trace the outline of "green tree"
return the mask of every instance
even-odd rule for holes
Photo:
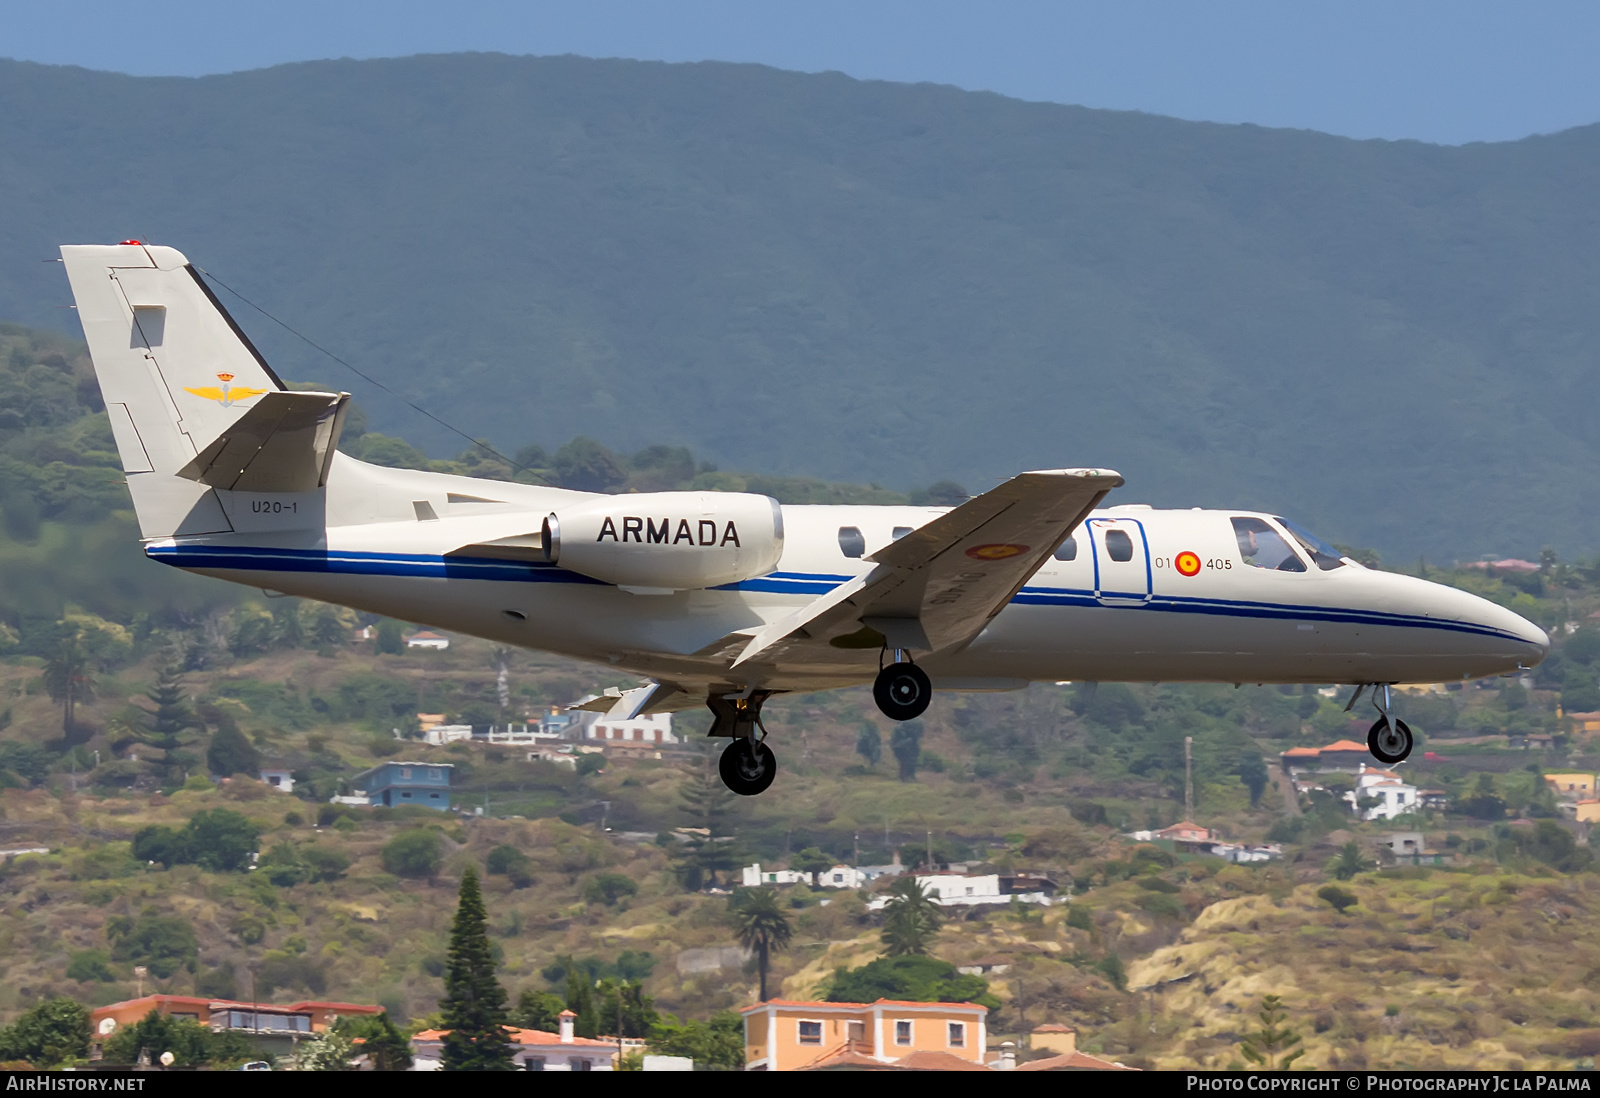
[[[486,930],[487,916],[475,869],[469,865],[464,873],[459,892],[458,908],[452,928],[447,966],[445,996],[441,1003],[445,1033],[440,1064],[444,1070],[513,1070],[512,1051],[506,1030],[506,993],[495,976],[496,964]]]
[[[881,732],[875,724],[864,724],[857,737],[856,746],[857,753],[866,760],[869,765],[875,766],[880,760],[882,756],[882,739]]]
[[[211,740],[206,756],[208,767],[213,774],[224,777],[236,774],[255,776],[259,770],[261,757],[259,752],[230,718],[218,727]]]
[[[375,651],[379,654],[391,654],[400,655],[404,653],[403,629],[400,622],[386,618],[378,623],[375,639]]]
[[[627,1038],[646,1038],[659,1017],[652,999],[644,994],[641,983],[609,978],[597,982],[594,1008],[602,1026],[611,1030],[610,1036],[621,1036]]]
[[[337,1027],[333,1027],[299,1044],[295,1057],[295,1069],[302,1071],[346,1071],[353,1070],[350,1062],[354,1055],[354,1044],[352,1038]]]
[[[835,864],[833,859],[817,847],[811,846],[803,849],[790,858],[790,868],[799,872],[815,874],[824,872]]]
[[[921,749],[922,728],[919,721],[908,721],[896,725],[891,734],[890,741],[890,748],[897,761],[899,768],[899,780],[908,782],[915,780]]]
[[[881,937],[889,956],[897,956],[925,954],[944,920],[943,910],[930,893],[924,890],[915,875],[900,878],[891,888],[884,910],[884,921]]]
[[[179,864],[186,864],[193,860],[188,853],[185,832],[163,825],[149,825],[135,833],[131,846],[132,857],[142,862],[162,864],[166,868]]]
[[[647,1046],[655,1054],[688,1057],[693,1060],[697,1067],[728,1070],[741,1070],[745,1062],[743,1019],[733,1011],[720,1011],[706,1021],[694,1020],[681,1022],[670,1016],[652,1025]]]
[[[256,852],[259,844],[259,830],[245,815],[231,809],[220,808],[196,812],[186,827],[186,845],[189,856],[199,867],[213,872],[242,871],[248,866],[251,854]]]
[[[1338,914],[1343,915],[1348,908],[1355,905],[1359,899],[1354,892],[1329,883],[1318,890],[1317,896],[1332,906]]]
[[[1267,994],[1263,999],[1259,1016],[1261,1028],[1246,1035],[1240,1047],[1245,1059],[1265,1070],[1272,1071],[1289,1069],[1294,1062],[1306,1053],[1304,1048],[1297,1048],[1301,1040],[1299,1034],[1284,1027],[1288,1015],[1282,1006],[1280,996]]]
[[[375,1017],[341,1016],[336,1026],[338,1030],[363,1041],[359,1052],[368,1057],[375,1071],[406,1071],[412,1067],[413,1061],[407,1036],[394,1023],[385,1010]]]
[[[1370,868],[1371,861],[1363,855],[1358,843],[1352,840],[1342,846],[1339,853],[1329,864],[1329,869],[1337,879],[1344,881],[1350,880],[1356,875]]]
[[[903,955],[877,959],[856,969],[840,969],[835,972],[825,997],[833,1002],[870,1002],[880,998],[922,1002],[973,1002],[996,1009],[1000,1003],[989,991],[987,983],[979,976],[958,972],[953,964],[936,958],[918,955]]]
[[[616,904],[621,898],[635,895],[638,890],[637,882],[623,873],[599,873],[590,879],[584,887],[583,894],[585,901],[593,903],[602,903],[609,906]]]
[[[567,957],[567,971],[566,1008],[574,1013],[574,1032],[576,1036],[594,1038],[600,1035],[600,1019],[594,994],[595,980],[589,972],[572,963],[572,959]]]
[[[436,876],[442,865],[443,856],[441,839],[434,831],[423,828],[418,828],[402,832],[383,847],[381,855],[382,864],[387,871],[401,877],[430,879]]]
[[[552,468],[559,486],[589,492],[605,492],[626,482],[628,474],[616,457],[606,447],[588,437],[578,436],[559,449],[554,456]]]
[[[0,1029],[0,1061],[25,1061],[37,1068],[56,1068],[87,1058],[91,1036],[88,1008],[67,997],[57,997],[41,1003],[25,1012],[11,1025]]]
[[[231,1066],[258,1056],[247,1034],[233,1029],[214,1033],[206,1026],[191,1020],[162,1016],[155,1008],[135,1025],[118,1029],[103,1045],[103,1056],[108,1063],[130,1065],[137,1062],[142,1052],[153,1063],[158,1062],[162,1054],[169,1051],[174,1054],[174,1066],[185,1067],[206,1065]]]
[[[1270,782],[1270,773],[1264,760],[1257,751],[1248,750],[1241,753],[1235,772],[1249,792],[1252,809],[1258,807],[1262,796]]]
[[[511,1025],[522,1028],[556,1033],[559,1029],[559,1015],[567,1007],[562,999],[553,993],[524,988],[508,1016]]]
[[[116,975],[110,967],[108,954],[103,950],[91,949],[71,953],[65,973],[68,979],[83,981],[110,982],[116,979]]]
[[[107,923],[107,934],[112,946],[112,960],[145,964],[157,978],[168,979],[182,967],[193,971],[196,965],[198,942],[192,926],[183,917],[162,915],[153,908],[145,908],[137,919],[127,916],[113,916]]]
[[[96,692],[96,681],[92,658],[83,642],[81,628],[69,623],[62,623],[61,631],[43,668],[43,683],[51,698],[62,705],[62,724],[64,736],[71,742],[76,732],[75,711],[78,704],[94,700]]]
[[[775,890],[768,888],[739,890],[730,900],[731,913],[737,939],[746,949],[755,952],[759,975],[760,1001],[768,1001],[767,980],[771,952],[786,949],[792,939],[792,928],[788,917],[779,902]]]
[[[294,845],[288,842],[281,842],[274,845],[258,862],[256,871],[276,887],[290,887],[305,882],[310,876],[310,870],[301,859]]]
[[[711,751],[702,748],[697,751],[697,757],[688,769],[680,789],[682,806],[696,832],[690,832],[690,841],[679,850],[677,870],[684,887],[691,891],[718,884],[720,875],[731,872],[741,861],[738,845],[719,835],[730,806],[731,794],[716,773],[716,760]]]
[[[182,771],[198,760],[184,749],[194,741],[200,731],[198,720],[188,704],[177,669],[169,667],[162,670],[157,681],[146,693],[154,708],[153,712],[130,706],[126,724],[141,742],[162,752],[162,761],[167,771],[168,781],[180,780]]]

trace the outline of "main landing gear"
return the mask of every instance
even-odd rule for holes
[[[726,787],[734,793],[743,796],[754,796],[766,790],[777,775],[775,754],[765,745],[766,731],[761,720],[761,708],[771,691],[752,691],[745,697],[726,697],[712,693],[706,701],[715,718],[708,736],[732,738],[719,759],[719,773]]]
[[[1387,765],[1397,764],[1407,760],[1413,749],[1413,735],[1408,726],[1391,714],[1390,684],[1372,684],[1372,701],[1380,716],[1370,728],[1367,741],[1370,753],[1379,761]],[[1365,686],[1358,686],[1346,710],[1352,708]]]
[[[911,661],[903,649],[893,649],[894,660],[886,666],[881,666],[873,687],[874,700],[884,715],[896,721],[908,721],[920,716],[928,707],[932,698],[932,685],[927,675]]]

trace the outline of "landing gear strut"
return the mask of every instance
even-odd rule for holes
[[[1413,750],[1413,734],[1406,724],[1394,717],[1390,711],[1390,688],[1388,684],[1374,684],[1372,702],[1381,715],[1370,728],[1368,736],[1369,751],[1380,762],[1391,765],[1404,762]]]
[[[772,785],[776,772],[776,756],[765,744],[766,731],[761,719],[761,708],[771,691],[751,691],[747,697],[726,697],[713,693],[706,700],[715,717],[708,736],[732,738],[719,759],[719,773],[728,790],[742,796],[755,796]]]
[[[929,706],[932,696],[932,686],[928,676],[905,656],[904,649],[893,649],[894,661],[880,669],[873,686],[874,699],[883,715],[897,721],[908,721],[920,716]]]

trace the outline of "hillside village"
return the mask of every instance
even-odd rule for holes
[[[81,348],[7,330],[6,370],[60,419],[52,430],[0,426],[0,555],[7,563],[0,635],[0,1060],[25,1060],[23,1038],[66,999],[80,1005],[96,1039],[59,1060],[126,1057],[149,1007],[217,1029],[216,1042],[187,1045],[190,1063],[291,1062],[330,1029],[426,1063],[438,1040],[452,914],[468,867],[481,876],[490,945],[528,1058],[558,1070],[585,1040],[596,1070],[657,1055],[708,1067],[856,1067],[935,1052],[1018,1070],[1067,1055],[1136,1068],[1242,1066],[1266,996],[1279,995],[1308,1067],[1588,1067],[1599,1048],[1600,913],[1589,831],[1600,814],[1600,564],[1540,558],[1408,567],[1507,605],[1549,629],[1557,648],[1524,677],[1421,686],[1398,697],[1419,744],[1408,763],[1378,769],[1363,748],[1371,711],[1330,688],[1056,683],[1007,694],[942,695],[922,720],[890,728],[863,690],[773,700],[766,711],[783,770],[767,796],[739,800],[722,790],[696,714],[620,723],[572,705],[636,685],[628,676],[316,604],[229,589],[139,561],[93,395],[83,388]],[[702,476],[692,456],[574,444],[543,456],[540,477],[607,475],[613,488]],[[793,934],[769,959],[765,1007],[758,961],[738,940],[739,912],[752,893],[770,894]],[[937,925],[897,938],[891,903],[910,881],[938,912]],[[881,489],[794,482],[801,498],[861,498]]]

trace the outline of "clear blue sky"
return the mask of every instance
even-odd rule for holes
[[[293,0],[54,0],[48,3],[0,0],[0,56],[140,74],[201,75],[302,60],[476,50],[681,61],[746,61],[803,71],[838,70],[859,78],[940,82],[1030,99],[1139,110],[1194,119],[1306,128],[1359,137],[1409,138],[1448,143],[1509,139],[1600,121],[1600,4],[1565,2],[1484,3],[1477,0],[1338,0],[1216,3],[1130,0],[1084,3],[807,0],[803,3],[714,0],[588,0],[582,3]]]

